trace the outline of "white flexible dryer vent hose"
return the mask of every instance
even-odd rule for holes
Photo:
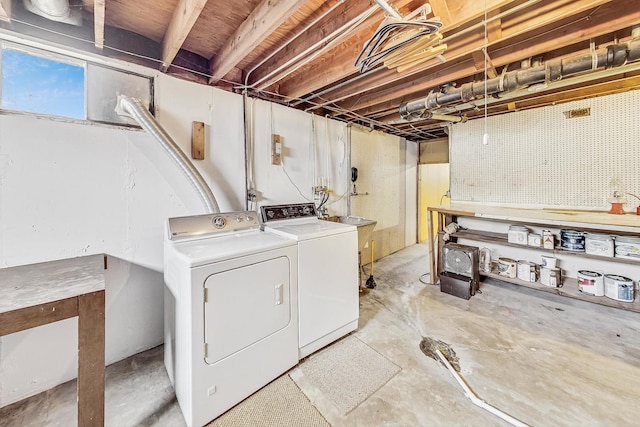
[[[134,119],[139,125],[156,139],[171,158],[177,165],[191,183],[197,192],[208,213],[216,213],[220,212],[218,204],[210,188],[202,176],[189,159],[166,131],[161,126],[140,100],[128,96],[120,95],[117,103],[116,112],[120,115],[128,116]]]
[[[463,389],[465,394],[471,401],[471,402],[480,407],[495,415],[514,426],[519,427],[527,427],[529,426],[485,402],[476,396],[446,358],[439,348],[434,351],[443,364],[444,364],[454,377],[458,383]]]

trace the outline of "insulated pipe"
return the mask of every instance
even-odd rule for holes
[[[50,20],[67,23],[78,26],[82,24],[82,15],[73,11],[70,7],[69,0],[22,0],[26,10]]]
[[[449,88],[445,93],[441,92],[431,93],[425,98],[401,104],[399,110],[402,117],[407,120],[421,116],[425,110],[432,110],[447,105],[463,102],[468,102],[486,95],[512,91],[537,83],[557,81],[565,77],[588,71],[594,71],[600,68],[611,68],[640,60],[640,40],[633,40],[624,44],[612,45],[596,50],[589,54],[580,55],[572,58],[552,60],[542,65],[505,73],[493,79],[472,82],[464,84],[458,88]]]
[[[140,100],[128,96],[120,95],[117,103],[116,112],[120,115],[125,115],[132,118],[145,130],[153,136],[185,175],[197,192],[203,204],[209,213],[216,213],[220,212],[217,202],[210,188],[204,179],[189,159],[169,135],[161,126]]]

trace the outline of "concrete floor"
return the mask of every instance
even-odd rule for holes
[[[459,356],[462,376],[481,399],[529,425],[605,425],[610,426],[637,425],[640,417],[640,318],[638,314],[574,300],[495,281],[481,285],[482,292],[467,301],[440,292],[438,287],[420,283],[419,278],[427,269],[426,246],[416,245],[378,261],[375,269],[377,287],[361,296],[360,325],[355,333],[358,338],[402,368],[389,382],[347,415],[342,415],[331,401],[293,368],[292,375],[297,384],[333,426],[356,426],[509,425],[497,417],[473,405],[443,365],[424,355],[418,346],[424,336],[447,342]],[[106,422],[108,426],[180,426],[184,424],[162,363],[162,346],[107,367]],[[75,383],[71,382],[0,410],[0,425],[34,425],[69,426],[75,424]]]

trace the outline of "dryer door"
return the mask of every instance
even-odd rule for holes
[[[242,350],[278,331],[286,327],[291,322],[290,262],[288,258],[283,256],[214,274],[208,277],[204,284],[206,291],[206,300],[204,304],[205,324],[206,363],[211,364]]]

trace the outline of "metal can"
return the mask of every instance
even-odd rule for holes
[[[542,243],[544,248],[547,249],[554,249],[555,245],[555,237],[550,230],[542,230],[541,235],[542,233]]]

